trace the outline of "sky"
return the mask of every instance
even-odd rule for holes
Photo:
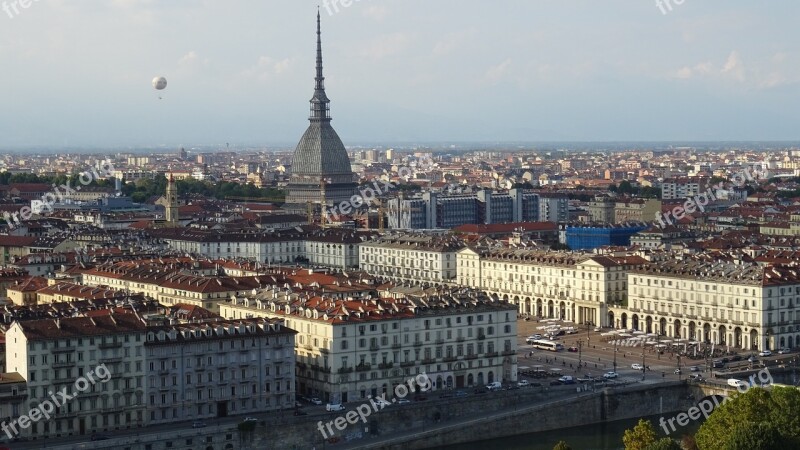
[[[663,0],[660,7],[655,0],[337,0],[116,0],[0,0],[0,150],[31,147],[119,147],[217,145],[246,146],[295,145],[305,129],[314,82],[316,7],[321,4],[324,68],[334,127],[347,146],[424,142],[671,141],[797,140],[800,136],[800,29],[798,0]],[[169,83],[160,100],[150,81],[156,76],[165,76]]]

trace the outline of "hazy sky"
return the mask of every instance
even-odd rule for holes
[[[460,141],[645,140],[791,140],[800,138],[800,28],[800,3],[796,0],[745,1],[740,0],[661,0],[673,6],[660,9],[654,0],[353,0],[348,8],[339,3],[338,9],[322,7],[323,46],[327,92],[332,101],[333,124],[347,145],[371,142]],[[19,146],[190,145],[203,144],[262,145],[297,142],[307,125],[308,103],[313,91],[316,5],[326,2],[306,0],[34,0],[27,9],[10,7],[14,0],[0,0],[11,12],[0,10],[0,150]],[[164,75],[170,82],[161,101],[150,84],[155,75]]]

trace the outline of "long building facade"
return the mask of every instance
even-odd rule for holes
[[[427,298],[373,299],[334,299],[319,297],[306,298],[294,296],[248,296],[236,299],[222,306],[222,314],[229,318],[252,317],[280,318],[299,332],[296,344],[298,393],[317,397],[330,402],[349,402],[365,400],[369,397],[384,394],[393,399],[395,386],[406,383],[409,377],[424,373],[429,377],[435,389],[459,388],[482,385],[495,381],[517,381],[517,343],[516,307],[503,302],[497,302],[476,291],[462,290]]]

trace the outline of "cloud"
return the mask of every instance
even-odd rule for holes
[[[714,69],[713,63],[709,61],[697,64],[691,67],[685,66],[677,70],[673,73],[672,77],[680,79],[690,79],[696,77],[709,75],[709,74],[713,73]]]
[[[408,46],[411,41],[411,37],[407,34],[398,32],[382,36],[369,43],[361,50],[360,54],[364,57],[375,60],[398,54],[404,51]]]
[[[461,45],[472,33],[471,31],[460,31],[458,32],[453,32],[448,34],[434,45],[433,52],[434,55],[439,56],[450,53]]]
[[[187,53],[180,58],[177,63],[180,68],[186,69],[190,71],[194,69],[201,68],[207,68],[210,64],[210,60],[207,58],[202,58],[196,51],[192,50]]]
[[[506,76],[508,69],[511,64],[512,60],[509,58],[498,64],[489,68],[486,73],[484,78],[491,83],[496,83]]]
[[[386,18],[389,12],[388,8],[385,6],[370,5],[370,6],[364,9],[362,15],[365,17],[373,19],[377,21],[381,21]]]
[[[727,74],[737,81],[743,82],[745,78],[745,74],[744,67],[738,52],[734,50],[731,52],[726,61],[721,72],[723,74]]]
[[[285,73],[289,72],[294,64],[295,60],[292,58],[286,58],[278,60],[267,56],[261,56],[255,64],[242,72],[243,77],[255,79],[262,81],[268,80]]]

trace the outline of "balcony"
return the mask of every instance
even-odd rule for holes
[[[484,357],[488,358],[493,357],[499,356],[497,352],[488,352],[484,354]]]
[[[476,338],[479,340],[484,340],[486,339],[486,335],[480,335]]]
[[[320,347],[319,349],[320,353],[325,354],[329,354],[329,349],[325,347]]]
[[[122,362],[123,358],[122,356],[111,356],[107,357],[101,357],[100,360],[104,363],[117,363]]]
[[[412,346],[419,347],[423,345],[423,342],[421,341],[415,341]]]
[[[370,345],[369,350],[372,351],[379,351],[380,349],[378,345]]]
[[[401,344],[397,343],[393,344],[392,344],[391,348],[394,349],[399,349],[401,348]]]
[[[432,358],[425,358],[427,359],[422,359],[421,364],[425,365],[434,364],[436,361],[436,359]]]
[[[402,367],[411,367],[415,366],[416,363],[413,361],[404,361],[406,362],[401,362],[400,365]]]
[[[353,372],[355,368],[351,367],[341,367],[343,368],[339,368],[337,372],[340,374],[344,374]]]
[[[465,340],[465,338],[463,337],[457,337],[456,340],[458,342],[464,342]]]
[[[378,368],[384,370],[393,368],[393,362],[388,362],[384,363],[379,363]]]
[[[435,344],[439,345],[444,344],[444,340],[442,339],[436,339],[435,342]]]
[[[55,362],[52,364],[52,368],[62,368],[73,367],[77,364],[76,363],[75,361],[57,361],[59,362]]]
[[[194,370],[199,372],[200,371],[204,371],[206,368],[206,366],[204,365],[199,365],[194,367]]]
[[[503,351],[502,354],[504,356],[511,356],[516,354],[516,351],[512,350],[505,350],[507,351]]]
[[[368,371],[371,370],[371,365],[368,363],[364,363],[362,364],[358,364],[355,368],[355,370],[360,372],[364,371]]]
[[[454,362],[458,360],[458,358],[454,356],[450,356],[443,358],[443,361],[446,362]]]
[[[73,352],[77,350],[77,347],[73,346],[69,346],[65,347],[61,346],[63,347],[53,347],[50,349],[51,353],[62,353]]]
[[[123,346],[121,342],[103,342],[98,345],[98,348],[103,349],[119,348]]]
[[[473,360],[478,358],[478,355],[476,354],[469,354],[465,356],[464,359],[469,360]]]

